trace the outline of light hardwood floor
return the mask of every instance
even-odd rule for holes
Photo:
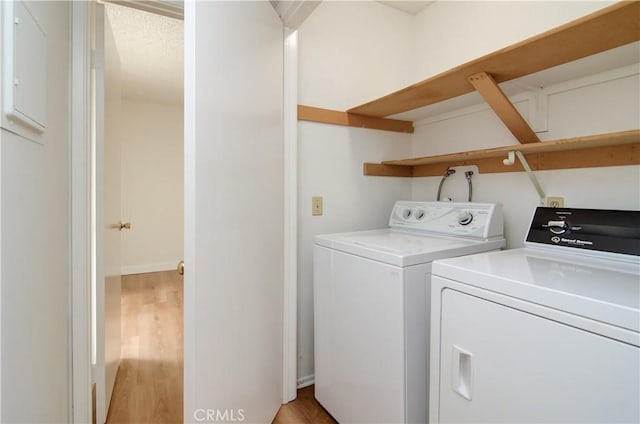
[[[319,405],[314,396],[314,385],[298,390],[297,397],[294,401],[282,406],[281,407],[272,424],[337,424],[337,422]]]
[[[176,271],[161,272],[124,276],[122,280],[122,358],[115,385],[108,417],[107,423],[154,424],[183,423],[183,279]],[[317,402],[314,397],[313,386],[299,390],[297,399],[281,407],[272,424],[332,424],[336,423]]]
[[[153,424],[182,423],[183,375],[183,296],[182,277],[175,271],[161,272],[124,276],[122,280],[122,358],[115,385],[107,423]]]

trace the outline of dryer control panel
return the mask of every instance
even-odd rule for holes
[[[526,239],[525,244],[532,247],[541,246],[550,246],[577,251],[597,253],[614,254],[640,256],[640,211],[609,210],[566,208],[556,208],[538,207],[535,212]]]
[[[388,223],[391,228],[407,230],[414,232],[421,232],[434,233],[442,235],[460,236],[481,239],[485,239],[503,236],[503,218],[501,205],[497,204],[481,203],[424,202],[408,201],[396,201]]]

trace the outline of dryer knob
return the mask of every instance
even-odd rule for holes
[[[565,221],[559,220],[561,221],[556,221],[550,220],[547,225],[551,233],[558,235],[565,233],[567,231],[568,227]]]

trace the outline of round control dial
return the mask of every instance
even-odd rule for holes
[[[568,228],[568,227],[565,221],[559,220],[560,221],[556,221],[550,220],[552,221],[548,221],[548,227],[551,233],[558,235],[560,235],[566,232]]]
[[[471,212],[467,211],[461,213],[458,217],[458,223],[461,225],[467,225],[471,223],[473,219],[473,216]]]

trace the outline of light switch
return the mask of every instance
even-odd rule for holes
[[[312,216],[319,216],[323,215],[323,198],[320,196],[313,196],[312,199]]]

